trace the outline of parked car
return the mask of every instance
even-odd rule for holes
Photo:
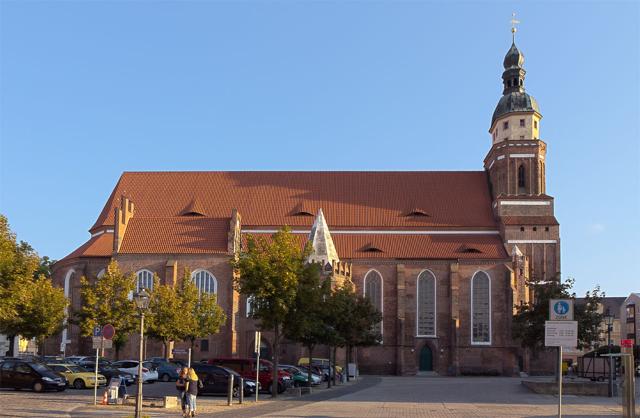
[[[187,362],[182,360],[176,359],[174,358],[170,359],[162,357],[152,357],[147,359],[144,361],[159,362],[164,362],[172,364],[176,366],[176,368],[181,367],[179,368],[186,367],[187,367]]]
[[[193,367],[199,379],[203,384],[203,388],[198,390],[198,395],[205,394],[228,394],[229,376],[234,375],[233,397],[238,397],[239,393],[241,375],[233,370],[224,367],[199,363],[195,363]],[[248,396],[255,394],[256,386],[255,380],[245,378],[243,385],[244,396]]]
[[[308,386],[308,372],[297,367],[292,365],[279,365],[278,368],[288,373],[292,376],[293,386],[297,387],[302,386]],[[311,385],[318,385],[323,381],[322,377],[312,372],[311,377],[312,380]]]
[[[125,383],[128,387],[136,381],[134,375],[128,372],[122,371],[117,368],[113,367],[110,363],[100,361],[98,367],[98,372],[104,376],[108,383],[113,377],[121,378],[125,378]],[[95,373],[95,363],[85,361],[81,363],[81,367],[85,369],[86,371]]]
[[[167,359],[155,357],[155,358],[148,359],[142,364],[146,365],[148,363],[154,368],[158,371],[159,379],[164,382],[174,381],[178,379],[179,374],[182,367],[186,367],[186,364],[180,361],[169,360]]]
[[[77,389],[84,389],[87,387],[102,386],[107,384],[107,381],[104,375],[98,373],[96,381],[95,373],[89,372],[83,368],[75,364],[65,363],[51,363],[46,365],[59,375],[66,378],[70,386],[72,386]]]
[[[209,364],[221,366],[232,370],[238,373],[243,377],[247,379],[255,379],[256,373],[256,359],[246,358],[215,358],[208,361]],[[260,359],[259,381],[261,389],[271,392],[273,364],[269,361]],[[291,375],[284,371],[278,370],[278,376],[277,389],[279,394],[283,392],[292,385]]]
[[[329,377],[334,368],[331,364],[330,360],[325,358],[312,358],[311,367],[313,372],[322,376],[325,382]],[[301,357],[298,361],[298,367],[309,367],[309,357]],[[335,369],[336,377],[342,373],[342,367],[335,364]]]
[[[44,364],[37,362],[30,362],[18,360],[5,360],[0,365],[0,387],[19,389],[31,389],[37,392],[41,392],[45,390],[51,390],[64,391],[67,385],[67,380],[57,374]]]
[[[91,359],[91,357],[87,356],[68,356],[64,358],[64,361],[67,363],[74,363],[76,364],[86,359]],[[94,359],[96,358],[94,357],[93,357]]]
[[[139,362],[134,360],[123,360],[112,363],[111,366],[116,368],[122,371],[130,373],[137,378],[138,374],[138,368]],[[153,370],[152,371],[149,367],[145,367],[145,363],[143,361],[142,373],[142,377],[143,383],[152,383],[158,380],[158,375],[157,371]]]

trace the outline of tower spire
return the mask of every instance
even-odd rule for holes
[[[307,261],[312,262],[319,262],[324,267],[334,265],[332,264],[340,261],[336,250],[326,221],[321,207],[318,212],[309,236],[309,242],[311,243],[312,249]]]
[[[517,31],[517,29],[516,25],[520,23],[520,21],[516,19],[516,13],[514,12],[512,12],[511,26],[512,38],[512,44],[515,44],[515,35]]]

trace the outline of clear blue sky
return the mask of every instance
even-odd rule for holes
[[[541,136],[548,144],[547,191],[556,197],[556,214],[561,224],[563,276],[575,276],[579,294],[599,283],[610,296],[639,291],[640,161],[639,7],[637,2],[472,2],[250,2],[0,1],[0,212],[6,214],[18,237],[31,243],[41,254],[60,259],[88,239],[88,232],[123,170],[336,170],[479,170],[490,145],[490,117],[501,94],[502,59],[510,45],[509,19],[515,9],[521,22],[516,42],[526,56],[527,91],[538,99],[543,115]]]

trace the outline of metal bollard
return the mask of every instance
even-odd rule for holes
[[[242,377],[240,377],[239,382],[239,404],[242,404],[244,399],[244,378]]]
[[[231,406],[233,402],[233,393],[234,379],[234,375],[232,374],[229,375],[228,386],[228,406]]]

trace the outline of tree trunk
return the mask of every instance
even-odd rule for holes
[[[165,338],[163,341],[163,358],[168,358],[168,342]]]
[[[331,358],[331,346],[329,346],[329,355],[328,353],[329,361],[329,367],[327,379],[327,388],[330,388],[331,386],[331,367],[332,363]]]
[[[308,368],[307,383],[310,388],[312,385],[312,374],[311,365],[312,361],[313,345],[309,345],[308,347],[307,345],[309,359]]]
[[[280,336],[279,333],[279,324],[276,323],[274,330],[274,354],[273,359],[272,382],[271,387],[272,397],[276,399],[278,392],[278,375],[279,353]],[[260,364],[258,364],[257,366],[259,371]]]
[[[16,355],[18,354],[14,352],[15,336],[16,335],[12,335],[8,337],[9,343],[9,351],[7,352],[7,356],[11,357]]]
[[[346,345],[346,374],[347,382],[351,381],[350,380],[349,373],[349,367],[351,352],[351,347],[350,345]]]
[[[335,386],[336,382],[336,374],[337,356],[337,346],[334,346],[333,349],[333,358],[334,366],[332,374],[333,385]]]

